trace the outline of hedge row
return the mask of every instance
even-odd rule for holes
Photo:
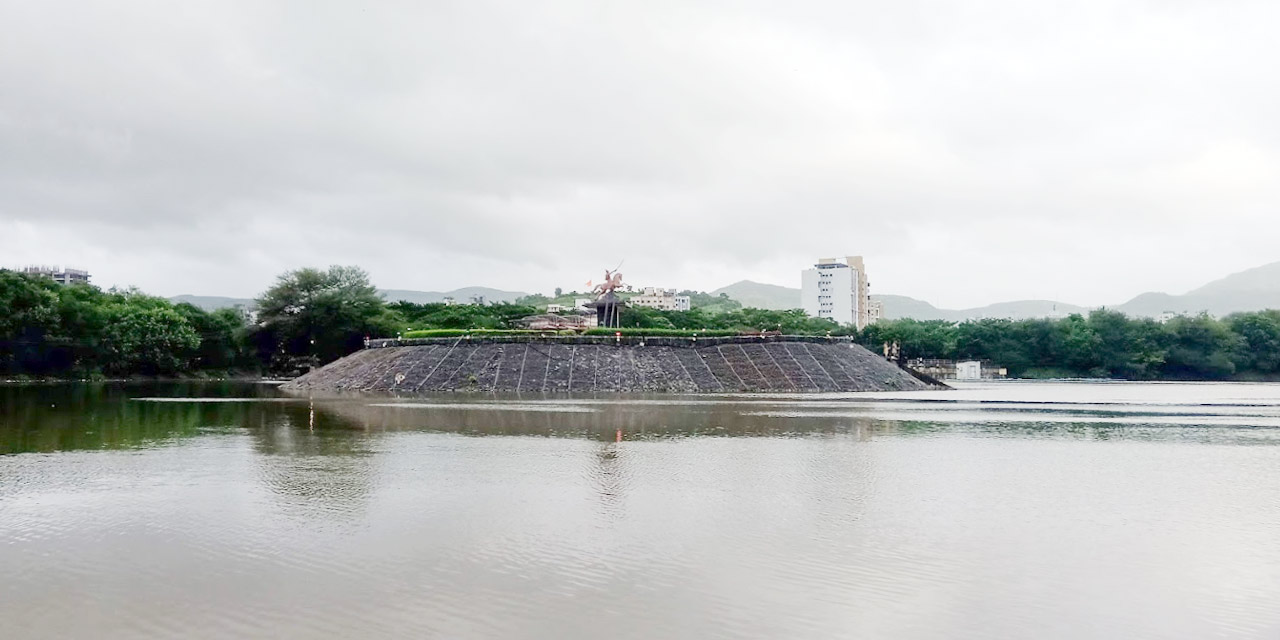
[[[597,335],[612,336],[618,334],[625,336],[668,337],[729,337],[741,335],[742,332],[735,330],[699,330],[652,328],[594,328],[586,330],[585,335]]]
[[[405,332],[401,338],[415,338],[454,337],[471,336],[528,336],[561,335],[577,335],[576,331],[524,330],[474,329],[431,329],[427,330],[417,330]]]
[[[477,336],[525,336],[572,335],[613,336],[617,334],[630,337],[634,336],[649,337],[731,337],[741,335],[742,332],[735,330],[699,330],[652,328],[636,328],[593,328],[580,333],[572,330],[553,331],[549,330],[510,330],[488,329],[437,329],[406,331],[401,337],[406,339],[423,338]]]

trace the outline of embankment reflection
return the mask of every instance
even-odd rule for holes
[[[434,431],[474,436],[524,436],[590,439],[604,442],[696,437],[786,437],[839,435],[865,439],[877,434],[895,433],[900,427],[899,421],[845,416],[816,416],[781,419],[749,415],[750,405],[732,402],[682,402],[678,400],[610,403],[565,401],[493,400],[464,400],[454,402],[314,401],[317,412],[341,418],[336,424],[349,424],[365,431]]]

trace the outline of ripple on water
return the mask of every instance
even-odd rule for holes
[[[1264,637],[1279,628],[1280,452],[1273,427],[1250,427],[1266,410],[1208,409],[1188,416],[1164,409],[945,407],[823,399],[811,404],[790,400],[531,401],[462,399],[457,403],[354,399],[302,409],[287,402],[247,403],[242,407],[120,411],[121,420],[180,420],[184,434],[151,448],[0,455],[0,630],[3,637],[690,637]],[[80,428],[60,419],[50,429]]]
[[[411,409],[430,409],[456,411],[502,411],[525,412],[580,413],[596,413],[598,409],[590,407],[563,404],[517,403],[438,403],[416,402],[402,402],[398,403],[371,403],[366,406]]]
[[[136,397],[129,400],[136,402],[163,403],[215,404],[232,403],[283,403],[292,404],[296,403],[305,404],[310,401],[305,398],[279,397]]]

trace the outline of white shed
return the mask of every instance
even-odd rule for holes
[[[965,361],[956,363],[956,380],[979,380],[982,378],[981,363],[978,361]]]

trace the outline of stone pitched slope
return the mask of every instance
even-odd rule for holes
[[[291,391],[428,393],[450,391],[493,392],[631,392],[660,393],[793,392],[836,392],[917,390],[935,388],[857,345],[841,341],[790,339],[771,340],[707,339],[695,344],[679,340],[655,340],[618,344],[569,340],[529,341],[469,341],[454,339],[407,346],[388,346],[362,350],[289,382],[283,388]]]

